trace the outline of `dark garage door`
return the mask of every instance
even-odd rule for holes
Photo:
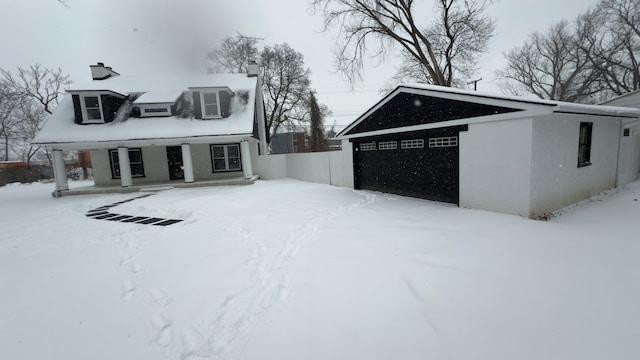
[[[356,189],[365,189],[456,204],[459,202],[459,160],[458,133],[460,128],[442,129],[410,133],[389,135],[381,137],[354,140],[354,172]]]

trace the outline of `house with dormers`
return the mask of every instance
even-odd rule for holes
[[[66,150],[89,150],[91,155],[95,185],[128,187],[156,183],[193,183],[226,179],[250,180],[255,178],[254,170],[259,154],[267,154],[267,138],[265,129],[264,108],[257,65],[250,64],[248,74],[211,74],[192,77],[139,77],[122,75],[101,63],[90,66],[93,80],[85,84],[74,84],[34,140],[34,144],[50,147],[53,154],[56,189],[54,195],[63,195],[68,189],[62,154]]]

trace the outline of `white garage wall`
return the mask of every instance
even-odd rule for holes
[[[616,186],[622,186],[634,181],[638,178],[640,171],[640,126],[629,127],[630,135],[625,137],[621,133],[620,147],[620,151],[618,167],[617,182]]]
[[[616,186],[616,180],[618,149],[620,129],[620,122],[618,118],[590,115],[555,114],[543,117],[536,118],[533,123],[533,140],[535,144],[532,160],[531,217],[537,217],[588,198],[605,190]],[[580,122],[593,122],[591,152],[591,165],[578,168],[577,164]]]
[[[524,216],[529,216],[529,200],[531,172],[530,162],[532,149],[531,135],[532,131],[532,118],[526,119],[469,124],[467,132],[460,132],[459,152],[460,164],[459,189],[461,207],[466,207],[496,211]]]

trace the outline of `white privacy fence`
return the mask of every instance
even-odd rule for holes
[[[258,173],[262,179],[268,180],[282,178],[291,178],[310,182],[328,184],[343,187],[349,187],[353,188],[353,166],[352,162],[351,149],[346,150],[326,152],[267,155],[258,157]]]

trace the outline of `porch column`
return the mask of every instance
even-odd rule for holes
[[[249,179],[253,176],[252,171],[251,158],[250,145],[247,140],[243,140],[240,145],[241,155],[241,159],[244,177],[245,179]]]
[[[192,157],[190,148],[190,144],[182,144],[181,146],[182,154],[182,158],[184,178],[185,183],[194,183],[194,177]]]
[[[121,187],[128,187],[132,186],[132,178],[128,147],[118,147],[118,154],[121,182]]]
[[[53,167],[56,187],[55,190],[60,191],[68,190],[68,185],[65,167],[63,156],[63,150],[53,150]]]

